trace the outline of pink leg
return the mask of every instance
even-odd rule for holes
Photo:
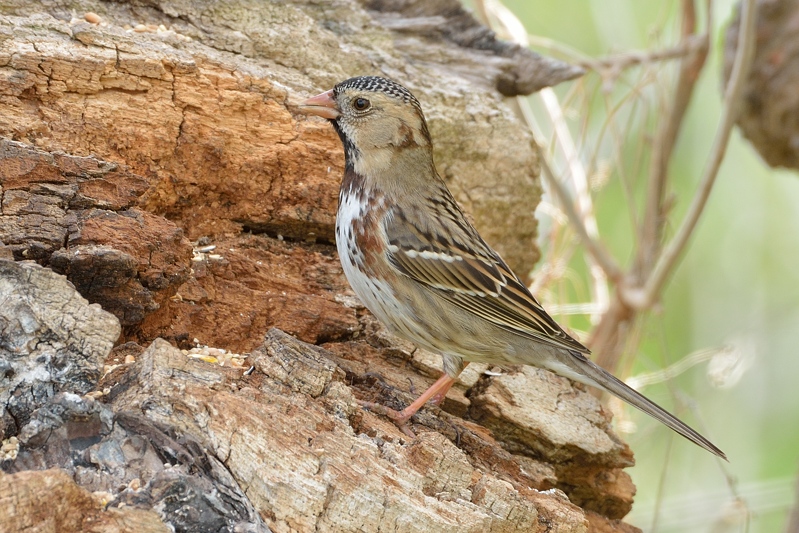
[[[391,418],[399,425],[403,425],[429,400],[435,396],[440,395],[442,390],[445,394],[455,382],[456,378],[450,378],[447,374],[443,374],[434,384],[423,393],[412,403],[407,407],[395,415],[387,415]]]
[[[450,377],[444,373],[440,378],[411,404],[400,412],[372,402],[357,402],[362,406],[385,416],[393,420],[396,425],[407,435],[411,437],[416,437],[409,428],[405,427],[409,419],[432,398],[437,405],[443,400],[449,390],[453,385],[457,378]]]
[[[454,384],[456,380],[452,380],[448,385],[440,390],[434,395],[430,401],[430,403],[436,406],[440,406],[443,402],[448,392]],[[465,368],[469,363],[467,360],[463,364],[462,368]]]

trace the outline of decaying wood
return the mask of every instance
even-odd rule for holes
[[[131,507],[102,509],[102,500],[93,496],[74,482],[67,473],[59,469],[38,471],[25,471],[10,475],[0,472],[0,507],[3,511],[2,531],[33,533],[67,532],[104,533],[109,532],[132,533],[167,533],[171,531],[160,519],[154,511]]]
[[[402,80],[418,95],[427,111],[439,169],[486,236],[513,267],[524,272],[536,261],[534,207],[540,196],[531,137],[520,130],[511,110],[499,105],[490,50],[479,53],[442,40],[389,31],[355,1],[331,4],[310,2],[247,5],[214,2],[89,3],[73,6],[43,1],[35,15],[29,2],[5,2],[0,20],[0,64],[3,68],[1,134],[50,151],[61,150],[74,155],[95,155],[104,160],[127,165],[130,171],[147,179],[151,188],[138,205],[178,223],[190,239],[248,230],[297,239],[331,243],[338,183],[343,163],[338,139],[324,122],[295,119],[292,104],[355,74],[382,74]],[[89,9],[99,14],[104,22],[98,25],[70,18]],[[141,32],[123,30],[124,24],[145,29]],[[159,25],[174,30],[157,32]]]
[[[327,124],[293,114],[295,102],[354,74],[385,74],[404,81],[419,95],[428,114],[440,170],[485,234],[517,269],[535,261],[533,208],[540,198],[532,142],[496,92],[504,74],[517,73],[515,92],[538,82],[528,53],[502,44],[457,11],[458,27],[477,40],[416,23],[423,17],[448,17],[447,8],[433,13],[406,13],[410,5],[345,2],[146,2],[116,3],[4,2],[0,19],[0,255],[0,305],[25,300],[60,314],[69,342],[17,314],[0,314],[0,348],[13,354],[11,371],[3,367],[0,396],[4,410],[0,516],[14,516],[13,531],[328,531],[634,531],[619,520],[631,509],[634,488],[623,468],[632,463],[631,451],[610,430],[609,417],[592,396],[561,378],[529,369],[486,375],[485,366],[471,365],[441,409],[427,408],[412,420],[417,439],[409,439],[390,422],[357,406],[356,398],[400,407],[437,377],[440,359],[393,338],[364,310],[347,287],[332,244],[337,191],[343,163],[338,139]],[[250,354],[244,365],[218,365],[207,351],[200,361],[184,353],[198,343]],[[67,374],[88,367],[76,378],[46,381],[18,368],[49,369],[41,361],[58,361]],[[32,389],[33,378],[47,385],[18,417],[13,396]],[[569,68],[550,62],[549,83],[568,77]],[[63,497],[55,507],[32,495],[45,491]]]
[[[147,181],[116,165],[90,157],[78,157],[60,153],[53,154],[16,142],[0,139],[0,178],[3,189],[0,237],[16,258],[36,260],[67,276],[80,292],[118,317],[123,326],[140,324],[146,315],[160,308],[189,277],[190,244],[183,236],[183,231],[170,221],[135,207],[135,203],[147,189]]]
[[[481,67],[471,71],[472,75],[494,78],[496,89],[505,96],[526,95],[577,77],[583,74],[582,68],[544,57],[519,45],[497,39],[493,31],[478,22],[463,6],[458,0],[363,0],[364,5],[378,13],[377,17],[383,25],[400,33],[410,34],[410,38],[399,41],[402,47],[417,60],[425,60],[429,55],[430,41],[443,41],[457,45],[461,57],[466,58],[471,54],[476,65]],[[463,61],[453,62],[465,77],[471,75]]]
[[[758,0],[757,5],[756,52],[752,67],[747,78],[741,113],[736,122],[744,135],[769,165],[799,169],[799,95],[796,90],[799,79],[799,41],[796,30],[799,19],[799,2],[795,0]],[[724,52],[724,84],[728,84],[740,38],[740,7],[734,19],[727,27]]]
[[[63,277],[35,264],[0,260],[0,435],[4,438],[17,434],[29,421],[34,412],[61,390],[84,395],[92,390],[100,378],[104,360],[120,333],[119,324],[113,316],[82,298]]]

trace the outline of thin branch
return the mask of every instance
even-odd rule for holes
[[[597,355],[595,362],[603,368],[614,371],[621,355],[623,341],[629,331],[633,329],[637,315],[633,311],[630,306],[621,300],[620,291],[624,284],[620,284],[617,288],[616,297],[612,300],[608,309],[597,326],[592,331],[586,345]]]
[[[599,241],[589,235],[581,217],[577,211],[569,194],[563,185],[555,176],[544,153],[539,149],[542,173],[552,191],[557,198],[564,212],[572,225],[574,230],[593,258],[601,267],[609,279],[617,282],[621,279],[623,274],[621,269],[614,259]]]
[[[590,302],[588,303],[577,303],[561,304],[551,303],[547,304],[547,311],[552,315],[583,315],[598,314],[604,312],[606,309],[599,304],[594,302]]]
[[[678,45],[660,50],[648,51],[630,51],[599,58],[593,58],[577,49],[550,38],[528,34],[529,45],[535,48],[545,50],[551,55],[589,70],[595,71],[601,74],[610,73],[615,78],[624,70],[641,65],[647,65],[659,62],[681,59],[698,52],[707,47],[705,35],[689,35],[684,37]]]
[[[709,42],[709,32],[696,38],[696,9],[692,0],[683,0],[683,9],[682,26],[683,42],[687,39],[696,39],[700,44],[693,56],[687,58],[681,63],[671,108],[667,114],[667,120],[662,121],[654,143],[649,175],[649,184],[639,240],[640,244],[636,261],[637,274],[643,278],[650,273],[650,269],[660,248],[664,221],[663,199],[665,191],[669,165],[677,137],[695,88],[698,77],[707,57]],[[706,16],[710,20],[710,9]]]
[[[662,231],[665,224],[663,202],[668,176],[668,163],[672,155],[675,142],[707,53],[707,48],[681,62],[679,73],[670,110],[666,113],[667,119],[663,121],[655,139],[650,163],[649,184],[638,238],[635,260],[628,283],[619,286],[616,294],[617,302],[611,307],[614,311],[605,315],[593,333],[590,346],[598,352],[597,363],[604,368],[614,370],[622,353],[620,332],[623,328],[632,327],[636,317],[628,295],[633,287],[640,288],[651,272],[661,247]],[[696,11],[693,0],[683,0],[682,31],[682,41],[694,37],[696,22]],[[708,25],[702,40],[708,46],[710,31],[710,0],[706,4]],[[654,298],[648,305],[633,308],[639,310],[649,309],[654,302]]]
[[[674,363],[659,370],[640,374],[628,378],[624,381],[632,388],[639,391],[645,387],[654,384],[669,381],[698,364],[711,359],[718,354],[724,352],[728,353],[733,349],[729,346],[725,346],[718,348],[710,348],[697,351],[685,357],[679,359]]]
[[[590,272],[594,280],[594,297],[601,305],[606,306],[609,300],[608,278],[618,281],[622,272],[609,255],[599,244],[599,234],[586,174],[556,95],[551,88],[545,88],[539,92],[541,99],[554,127],[555,136],[569,168],[580,211],[575,210],[560,181],[555,179],[549,164],[545,159],[545,154],[541,151],[542,168],[547,168],[550,178],[548,182],[558,190],[558,198],[572,223],[576,224],[577,233],[591,251]],[[514,42],[525,47],[529,46],[528,33],[517,17],[500,2],[478,2],[484,17],[490,20],[490,14],[495,17]],[[517,97],[518,104],[524,118],[531,130],[535,133],[535,122],[527,101]]]
[[[665,249],[643,289],[626,290],[623,295],[626,302],[638,309],[647,308],[652,305],[675,266],[693,232],[705,206],[727,148],[733,124],[738,112],[746,79],[749,73],[755,50],[756,5],[755,0],[745,0],[742,4],[738,46],[731,74],[725,92],[722,115],[712,148],[710,157],[702,177],[699,189],[692,202],[680,228],[673,239]]]
[[[585,232],[594,242],[599,242],[599,232],[594,211],[593,202],[589,191],[587,175],[563,114],[563,110],[552,88],[545,88],[538,93],[551,119],[559,146],[570,170],[570,174]],[[598,304],[606,308],[609,301],[608,275],[603,264],[599,264],[592,257],[589,263],[589,270],[593,280],[594,298]],[[599,315],[592,315],[592,320],[596,319]]]
[[[647,117],[646,109],[639,111],[639,105],[646,108],[645,91],[650,82],[644,78],[634,82],[628,91],[614,104],[609,93],[603,94],[605,105],[605,114],[596,138],[596,147],[592,154],[592,167],[596,165],[596,160],[600,151],[600,147],[606,134],[610,139],[610,151],[613,163],[613,168],[618,177],[621,188],[629,214],[631,228],[639,227],[639,215],[636,203],[630,174],[637,174],[637,169],[641,168],[640,159],[647,148],[648,143],[634,143],[636,163],[630,164],[625,161],[625,148],[631,144],[626,142],[630,132],[636,129],[636,119],[640,116]],[[638,235],[633,231],[633,251],[639,247]],[[620,127],[622,110],[629,114],[624,122]]]
[[[606,72],[618,73],[629,68],[641,65],[684,58],[707,48],[707,35],[686,35],[681,42],[673,47],[654,51],[631,51],[596,59],[588,59],[578,58],[574,63],[588,70],[593,70],[601,73]]]
[[[552,56],[570,63],[581,65],[597,61],[590,56],[577,49],[559,41],[539,35],[528,34],[528,39],[530,46],[538,49],[545,50],[548,54]]]
[[[598,352],[596,363],[607,369],[615,370],[622,353],[623,332],[634,327],[637,316],[635,311],[649,309],[656,302],[654,298],[647,307],[633,307],[627,297],[631,287],[641,287],[652,271],[655,262],[662,249],[662,233],[665,222],[663,201],[666,181],[668,177],[668,162],[672,155],[676,138],[692,95],[695,84],[707,53],[705,52],[686,59],[681,63],[671,108],[666,114],[667,119],[663,121],[653,144],[653,155],[650,161],[649,186],[640,228],[637,236],[635,261],[627,283],[618,286],[615,302],[594,331],[589,345]],[[683,0],[682,30],[683,40],[693,37],[696,24],[696,10],[692,0]],[[711,0],[705,0],[706,15],[705,39],[712,33]]]

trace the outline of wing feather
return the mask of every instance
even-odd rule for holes
[[[425,226],[410,219],[407,214],[394,213],[398,216],[386,217],[385,231],[389,242],[388,259],[399,272],[427,286],[448,301],[508,331],[551,345],[590,354],[587,348],[567,334],[546,312],[540,304],[496,252],[492,250],[469,224],[447,225],[449,235],[438,234],[434,237],[424,230]]]

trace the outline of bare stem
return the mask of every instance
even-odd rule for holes
[[[663,203],[670,161],[678,134],[693,94],[696,83],[707,56],[709,34],[706,33],[700,40],[704,44],[693,57],[688,57],[681,63],[673,100],[666,120],[661,122],[661,127],[654,143],[649,175],[649,187],[645,207],[636,266],[640,277],[645,278],[649,273],[660,247],[665,218]],[[696,21],[696,9],[692,0],[683,0],[682,39],[695,37]]]
[[[799,531],[799,476],[797,476],[796,483],[795,495],[796,500],[790,512],[788,522],[785,529],[785,533],[789,533]]]
[[[626,69],[640,65],[679,59],[686,57],[707,48],[707,35],[689,35],[684,37],[680,43],[673,47],[654,51],[632,51],[596,59],[586,59],[578,58],[574,63],[588,70],[603,72],[619,73]]]
[[[560,181],[555,176],[546,156],[539,150],[542,173],[548,185],[553,192],[581,242],[585,245],[592,257],[602,269],[609,279],[617,282],[622,278],[623,272],[611,255],[600,242],[589,234],[581,216],[578,212],[569,193]],[[519,103],[523,110],[526,101]]]
[[[543,104],[550,117],[560,149],[568,166],[579,209],[575,209],[573,202],[560,180],[556,179],[543,151],[539,151],[541,163],[548,182],[579,237],[589,251],[590,255],[589,267],[593,281],[594,297],[602,307],[606,306],[609,299],[608,278],[614,281],[619,281],[622,271],[599,242],[599,233],[588,185],[587,174],[582,163],[555,93],[549,87],[540,91]],[[513,41],[522,46],[529,46],[528,34],[516,16],[499,2],[490,4],[491,12],[484,1],[478,1],[479,9],[483,18],[490,22],[492,14]],[[536,132],[535,121],[526,98],[517,97],[517,103],[522,115],[531,131]]]
[[[694,231],[697,223],[704,209],[713,186],[726,150],[733,125],[738,112],[745,82],[749,72],[755,51],[755,35],[756,7],[755,0],[747,0],[742,3],[738,46],[731,74],[725,92],[721,120],[715,136],[709,159],[702,176],[699,188],[678,231],[673,239],[664,250],[647,281],[642,289],[626,290],[623,296],[627,303],[638,309],[649,308],[656,300]]]
[[[570,170],[569,174],[575,194],[582,226],[586,234],[597,247],[600,241],[599,232],[594,210],[593,202],[589,191],[587,173],[568,127],[562,108],[554,91],[550,88],[545,88],[538,92],[554,126],[554,131],[565,160]],[[590,274],[593,279],[592,289],[594,293],[593,298],[602,308],[606,308],[609,300],[608,277],[606,268],[609,264],[610,257],[605,257],[600,265],[592,252],[588,261]],[[598,321],[600,314],[591,315],[593,321]],[[530,116],[525,114],[525,119],[530,122]]]

